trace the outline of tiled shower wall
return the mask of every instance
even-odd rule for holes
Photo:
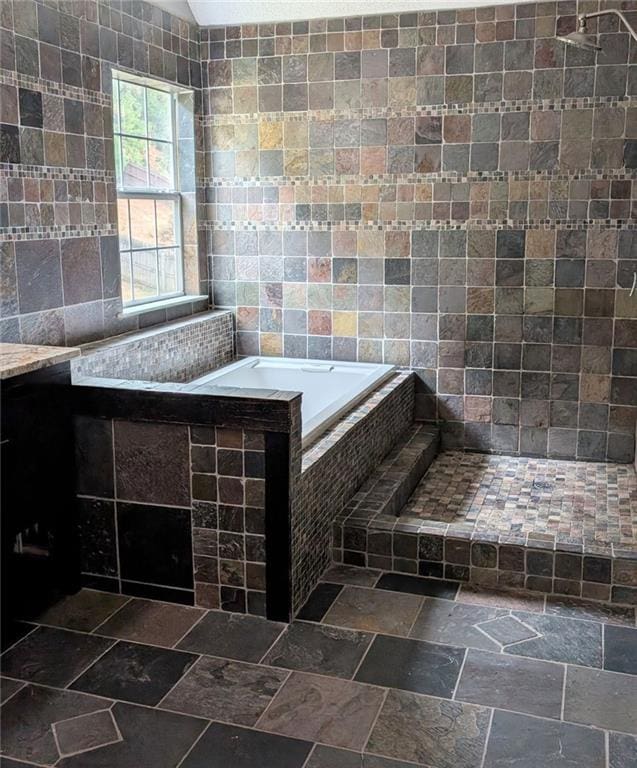
[[[52,344],[75,344],[103,338],[207,308],[207,301],[122,319],[118,245],[116,235],[116,213],[111,100],[111,69],[115,67],[142,75],[150,75],[194,90],[194,113],[200,113],[199,29],[144,2],[107,2],[103,0],[3,0],[0,4],[0,296],[1,333],[3,341]],[[186,228],[186,255],[189,265],[198,263],[196,227]],[[204,250],[198,272],[202,282],[190,292],[207,294]],[[184,196],[188,213],[194,204],[194,189]],[[188,270],[185,279],[193,283]]]
[[[415,368],[422,380],[418,403],[420,417],[443,419],[443,446],[584,459],[631,461],[637,405],[637,298],[628,296],[637,259],[635,220],[637,149],[637,48],[613,17],[597,22],[603,51],[598,54],[567,47],[554,36],[574,29],[576,12],[598,10],[598,2],[561,2],[207,29],[201,30],[206,144],[206,206],[216,305],[237,309],[238,352],[388,362]],[[635,2],[621,5],[637,21]]]

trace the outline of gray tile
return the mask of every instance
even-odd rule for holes
[[[469,649],[455,695],[457,699],[505,709],[553,718],[560,718],[564,668],[556,664]]]
[[[366,633],[337,628],[327,625],[299,622],[293,622],[286,630],[266,656],[264,663],[279,667],[290,669],[348,678],[352,677],[371,641],[372,636]]]
[[[637,738],[619,733],[609,733],[609,759],[608,768],[635,768],[637,765]]]
[[[536,637],[540,634],[513,616],[503,616],[496,619],[479,624],[478,626],[481,630],[498,643],[503,646]]]
[[[222,659],[202,657],[161,703],[161,707],[171,710],[231,723],[250,726],[254,725],[282,684],[288,673],[264,667]]]
[[[571,598],[548,595],[546,601],[546,613],[550,614],[582,619],[586,619],[619,625],[634,626],[635,622],[635,609],[631,607],[619,606]]]
[[[110,710],[104,710],[65,719],[52,724],[59,750],[62,757],[88,751],[121,741],[122,737],[117,727]]]
[[[72,689],[110,698],[153,706],[159,702],[187,671],[198,658],[193,654],[134,643],[119,641],[82,674],[72,685]]]
[[[465,654],[466,649],[415,640],[378,635],[375,639],[355,677],[357,681],[446,698],[452,698]]]
[[[577,667],[568,667],[565,687],[564,720],[629,733],[637,734],[637,686],[633,677],[617,673]]]
[[[637,629],[607,625],[604,629],[604,669],[628,674],[637,675]]]
[[[552,616],[523,613],[514,614],[541,636],[517,643],[506,650],[507,653],[547,660],[598,667],[602,667],[602,627],[598,623]]]
[[[58,760],[59,756],[51,726],[54,722],[109,708],[111,701],[79,693],[59,690],[32,685],[26,685],[2,707],[3,755],[40,764],[53,764]]]
[[[251,768],[258,765],[282,768],[302,768],[312,747],[310,742],[260,732],[250,729],[219,723],[212,723],[179,768]]]
[[[328,745],[361,750],[381,705],[383,693],[380,689],[344,680],[300,673],[293,673],[260,720],[257,726],[262,730],[320,742]]]
[[[414,595],[402,594],[380,590],[345,586],[323,619],[324,623],[368,631],[407,636],[410,630],[422,603],[422,598]]]
[[[304,768],[413,768],[413,763],[407,763],[372,755],[364,754],[317,744]]]
[[[499,644],[477,629],[476,625],[506,614],[506,610],[495,607],[488,607],[478,606],[431,598],[427,598],[424,603],[410,634],[412,638],[434,642],[470,647],[485,650],[500,651]]]
[[[33,682],[62,687],[70,682],[114,643],[109,639],[48,627],[38,627],[35,632],[31,633],[3,655],[1,661],[2,673],[8,676]]]
[[[253,616],[211,610],[180,642],[177,647],[183,650],[251,662],[259,662],[264,655],[280,634],[286,625]]]
[[[4,678],[0,678],[0,704],[2,704],[12,696],[25,685],[23,682],[18,681],[2,677]]]
[[[57,764],[63,768],[105,768],[112,766],[119,768],[138,768],[142,765],[151,765],[155,768],[175,768],[203,731],[206,725],[203,720],[169,712],[117,702],[111,711],[122,737],[118,742],[71,757],[64,758]]]
[[[484,764],[484,768],[535,768],[540,765],[544,768],[561,768],[567,765],[571,768],[605,768],[605,742],[603,732],[570,724],[550,721],[512,713],[495,711]]]
[[[486,739],[489,720],[489,710],[482,707],[400,691],[390,690],[366,747],[368,752],[439,768],[475,768],[480,765]]]

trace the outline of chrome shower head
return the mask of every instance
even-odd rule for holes
[[[598,51],[602,49],[598,43],[597,36],[587,32],[586,17],[582,15],[578,19],[578,29],[566,35],[556,37],[565,43],[581,49]]]

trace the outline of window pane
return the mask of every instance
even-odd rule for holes
[[[118,213],[119,250],[126,250],[131,247],[130,240],[128,202],[126,199],[118,199],[117,203]]]
[[[121,272],[122,299],[125,304],[133,300],[131,266],[130,252],[123,252],[120,254]]]
[[[132,241],[131,248],[138,248],[155,247],[156,243],[154,199],[130,199],[131,239]]]
[[[146,188],[148,184],[147,143],[145,140],[126,138],[122,138],[122,182],[121,186],[125,188]]]
[[[138,136],[146,136],[145,87],[121,80],[119,81],[120,101],[120,114],[121,132],[125,134],[130,134]]]
[[[177,204],[174,200],[156,200],[157,222],[157,242],[159,246],[171,246],[177,244],[177,230],[176,226]]]
[[[115,161],[116,181],[118,186],[122,187],[122,168],[121,145],[121,140],[119,135],[114,135],[114,149]]]
[[[158,139],[171,140],[171,99],[168,93],[148,88],[147,93],[148,131],[148,137]]]
[[[174,189],[175,185],[173,180],[172,155],[172,144],[166,144],[150,141],[149,146],[150,174],[150,187],[154,189]]]
[[[145,251],[136,251],[132,252],[133,270],[134,292],[134,299],[138,301],[145,298],[156,296],[158,292],[157,279],[157,250],[147,250]]]
[[[181,287],[181,277],[178,273],[179,266],[177,249],[163,249],[159,251],[159,266],[160,292],[165,294],[172,293],[176,293]]]

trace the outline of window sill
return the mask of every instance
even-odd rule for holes
[[[187,304],[206,299],[208,299],[208,295],[183,295],[170,298],[124,308],[118,315],[118,317],[129,317],[149,313],[154,311]]]

